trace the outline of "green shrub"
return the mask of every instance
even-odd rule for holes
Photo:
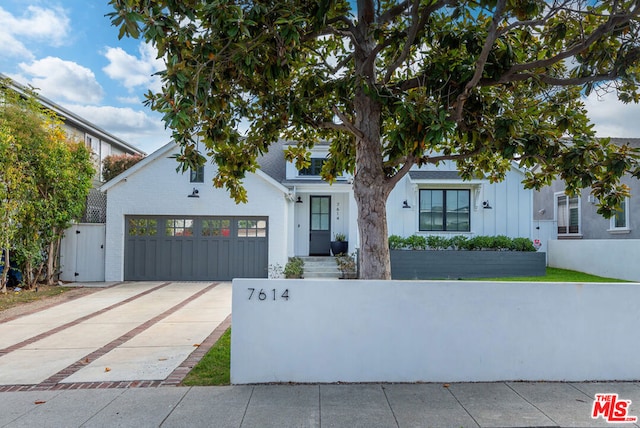
[[[444,250],[450,247],[450,239],[440,236],[431,235],[427,237],[427,244],[430,249],[437,250]]]
[[[413,235],[405,239],[406,247],[407,247],[412,250],[425,250],[427,247],[427,240],[424,236],[418,235]]]
[[[493,238],[490,248],[496,250],[511,250],[511,249],[513,245],[513,240],[510,238],[506,236],[502,235],[500,235],[493,237]]]
[[[512,241],[512,245],[511,249],[515,251],[536,251],[536,249],[532,241],[528,238],[514,238]]]
[[[468,241],[469,241],[468,237],[467,237],[463,235],[456,235],[449,239],[450,245],[454,250],[468,250]]]
[[[301,258],[297,257],[290,257],[283,271],[285,278],[291,279],[292,278],[302,278],[304,271],[304,262]]]
[[[392,250],[398,250],[406,248],[406,243],[404,238],[400,236],[396,235],[392,235],[388,237],[389,248]]]

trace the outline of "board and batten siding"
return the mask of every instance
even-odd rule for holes
[[[389,196],[387,207],[387,212],[389,235],[409,236],[415,234],[460,234],[447,232],[420,232],[418,227],[419,205],[419,189],[471,189],[471,226],[470,235],[505,235],[511,237],[532,237],[533,199],[533,192],[523,188],[522,181],[524,174],[513,168],[507,175],[504,181],[492,184],[486,179],[480,184],[461,181],[453,183],[449,180],[434,180],[429,183],[413,183],[407,175],[399,182]],[[492,209],[483,209],[481,201],[488,201]],[[481,188],[476,203],[475,187]],[[403,203],[406,199],[411,208],[403,208]]]

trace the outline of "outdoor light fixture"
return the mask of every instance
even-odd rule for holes
[[[187,196],[190,198],[199,198],[199,193],[198,189],[194,188],[193,189],[192,193]]]
[[[404,200],[403,203],[403,208],[411,208],[411,206],[409,205],[407,200]]]
[[[483,209],[492,209],[492,207],[490,205],[488,200],[484,201],[483,200],[482,205]]]
[[[300,196],[298,196],[296,202],[297,203],[301,203],[299,204],[303,203],[303,202]]]

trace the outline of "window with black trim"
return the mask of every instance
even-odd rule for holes
[[[306,167],[299,170],[299,176],[321,176],[321,171],[326,159],[324,158],[310,158],[310,166]]]
[[[201,165],[195,169],[191,168],[190,171],[190,182],[193,183],[204,183],[204,165]]]
[[[447,231],[466,232],[470,231],[470,190],[456,189],[421,189],[419,192],[420,201],[419,218],[419,231]]]

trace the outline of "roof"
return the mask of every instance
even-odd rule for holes
[[[148,165],[158,159],[166,156],[170,153],[175,153],[179,148],[177,142],[171,141],[140,161],[130,168],[124,171],[100,187],[101,192],[105,192],[121,183],[126,182],[128,178],[145,168]],[[288,193],[290,191],[272,177],[261,170],[257,170],[254,174],[280,190],[284,193]]]
[[[45,97],[36,93],[35,96],[39,103],[56,114],[64,119],[64,123],[74,127],[75,128],[99,138],[120,149],[126,153],[146,155],[145,152],[119,138],[72,112],[64,108]],[[7,80],[11,83],[12,89],[24,96],[28,92],[28,88],[14,81],[4,74],[0,73],[0,79]]]
[[[409,171],[409,177],[413,180],[460,180],[462,179],[457,171],[424,171],[421,170],[417,171]]]
[[[613,143],[617,145],[622,145],[627,144],[632,147],[636,148],[640,148],[640,138],[626,138],[614,137],[610,138],[610,140],[612,144]]]

